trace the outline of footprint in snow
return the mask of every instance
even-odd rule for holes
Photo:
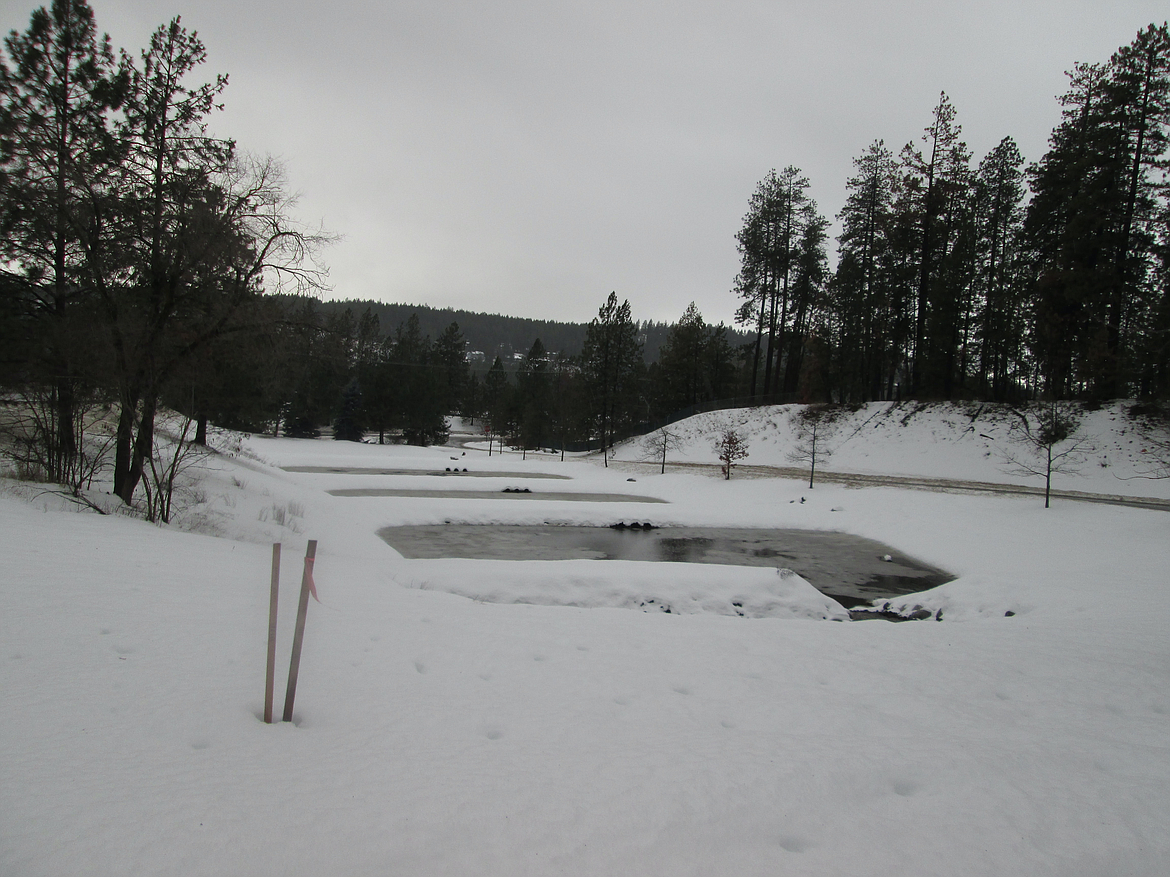
[[[797,853],[803,852],[808,847],[808,843],[802,839],[797,837],[787,836],[779,839],[779,846],[788,852]]]
[[[421,661],[417,660],[413,662],[416,670],[419,674],[423,674],[427,673],[427,666]]]
[[[910,797],[916,794],[919,788],[916,782],[906,780],[894,781],[893,789],[896,794],[902,797]]]

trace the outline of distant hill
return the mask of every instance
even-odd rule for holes
[[[377,316],[382,333],[392,333],[413,314],[417,314],[421,331],[433,338],[441,334],[453,321],[457,323],[468,343],[469,351],[481,351],[488,367],[498,354],[506,363],[516,354],[525,355],[538,337],[546,350],[576,357],[582,350],[587,324],[558,322],[419,305],[353,300],[322,302],[319,306],[325,312],[349,310],[358,318],[368,309]],[[660,347],[665,341],[670,328],[669,324],[645,322],[639,326],[644,342],[644,356],[647,363],[656,361]],[[730,329],[728,338],[734,346],[749,340],[747,334]]]
[[[482,351],[490,364],[496,354],[507,360],[513,353],[527,354],[536,338],[540,338],[546,349],[572,355],[579,354],[583,344],[586,325],[555,322],[472,312],[448,308],[439,309],[424,305],[389,303],[374,301],[345,300],[321,303],[321,309],[327,312],[351,309],[356,318],[368,309],[377,316],[382,332],[389,334],[416,313],[423,334],[434,338],[440,335],[452,322],[456,322],[472,350]]]

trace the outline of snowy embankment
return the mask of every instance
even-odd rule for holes
[[[976,496],[761,479],[642,474],[547,458],[254,438],[240,458],[215,460],[186,519],[200,534],[61,509],[56,498],[19,487],[0,500],[6,571],[0,578],[0,875],[535,875],[558,874],[1159,875],[1170,872],[1170,672],[1167,513],[1024,497]],[[546,591],[570,596],[632,586],[631,571],[689,590],[709,581],[742,588],[719,567],[585,562],[405,561],[375,535],[385,525],[455,522],[606,524],[652,516],[656,525],[832,528],[880,540],[958,575],[955,581],[905,601],[942,611],[943,622],[839,623],[512,602]],[[311,603],[294,723],[265,726],[261,715],[271,541],[283,541],[280,657],[285,660],[305,538],[320,540],[315,571],[322,604]],[[279,466],[441,469],[453,454],[477,469],[569,474],[573,481],[433,478],[445,490],[517,485],[584,493],[637,493],[668,504],[329,496],[338,487],[420,488],[429,476],[285,472]],[[923,413],[920,442],[867,451],[874,471],[918,474],[944,442],[940,419]],[[753,420],[752,464],[783,444]],[[696,438],[691,458],[711,463],[709,445]],[[1108,450],[1108,469],[1137,465]],[[949,475],[985,480],[971,464]],[[848,469],[843,448],[831,466]]]
[[[403,561],[395,578],[411,587],[435,589],[491,603],[518,603],[587,608],[647,609],[679,614],[710,614],[754,618],[796,618],[847,621],[850,614],[836,601],[821,594],[792,570],[700,564],[580,560],[515,562],[490,560],[465,561],[452,559]]]
[[[1019,420],[1007,407],[982,403],[942,404],[876,402],[867,404],[840,418],[822,438],[817,471],[930,478],[1043,487],[1043,478],[1018,475],[1005,457],[1025,453],[1018,439]],[[1138,423],[1127,416],[1128,403],[1115,403],[1082,412],[1076,438],[1084,440],[1079,463],[1068,471],[1053,473],[1053,488],[1103,494],[1170,498],[1170,480],[1144,477],[1158,468],[1150,453],[1154,450]],[[807,461],[793,462],[789,457],[798,440],[793,416],[803,406],[789,405],[713,412],[692,417],[668,428],[678,436],[679,449],[667,452],[668,463],[716,463],[712,444],[723,429],[735,428],[748,443],[750,456],[742,462],[745,468],[807,466]],[[654,463],[661,458],[661,452],[636,439],[618,446],[617,461]]]

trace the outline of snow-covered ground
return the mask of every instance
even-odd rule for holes
[[[1167,512],[1027,497],[972,495],[763,478],[671,473],[551,457],[255,437],[237,455],[212,460],[181,528],[67,510],[56,496],[9,482],[0,501],[4,561],[0,596],[0,875],[775,875],[1164,875],[1170,862],[1170,674]],[[900,602],[942,612],[942,621],[835,623],[810,610],[822,597],[788,580],[788,612],[765,619],[639,611],[621,601],[636,589],[656,586],[721,594],[767,590],[760,570],[622,562],[404,560],[375,535],[385,525],[455,522],[601,524],[650,518],[658,525],[831,528],[877,539],[957,575],[956,581]],[[953,407],[919,411],[896,430],[887,406],[872,406],[870,426],[839,446],[826,469],[1001,481],[994,424],[970,430]],[[319,539],[315,576],[322,604],[311,603],[293,724],[265,725],[261,720],[271,542],[284,543],[277,709],[281,708],[304,541]],[[1065,489],[1170,497],[1170,481],[1128,480],[1146,465],[1139,438],[1116,409],[1104,409],[1086,427],[1099,451]],[[787,466],[785,408],[699,417],[680,425],[690,440],[676,459],[709,463],[716,418],[733,418],[749,437],[749,464]],[[651,495],[667,504],[332,495],[326,491],[357,486],[409,490],[440,488]],[[488,478],[288,472],[290,466],[437,470],[456,466],[502,473]],[[576,605],[534,605],[546,582],[549,593],[611,594]],[[517,472],[568,474],[572,481],[526,480]],[[619,450],[619,461],[643,457],[635,442]]]

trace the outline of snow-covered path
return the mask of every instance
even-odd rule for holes
[[[1004,495],[1045,496],[1044,488],[1031,485],[903,475],[886,475],[830,470],[816,472],[814,483],[829,483],[855,487],[881,486],[920,489],[933,491]],[[1057,489],[1051,491],[1051,498],[1164,511],[1170,511],[1170,499],[1114,493],[1103,493]],[[808,470],[794,467],[739,465],[734,471],[738,478],[779,478],[808,481]],[[670,472],[699,474],[711,477],[721,474],[719,463],[667,463],[665,469]],[[659,464],[644,462],[616,461],[610,465],[621,471],[652,475],[659,470]]]

